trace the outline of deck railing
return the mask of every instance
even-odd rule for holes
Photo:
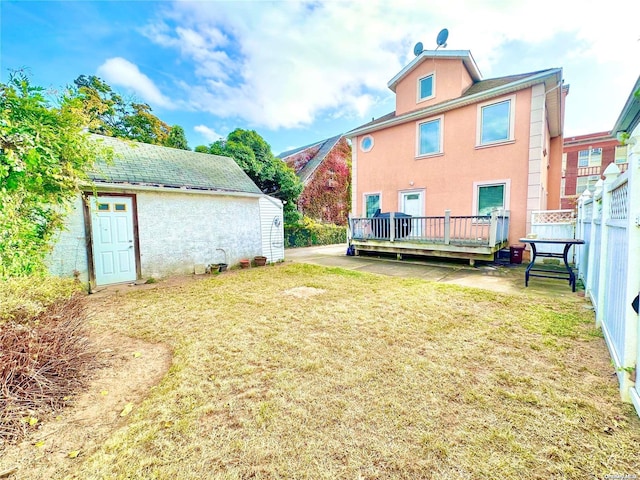
[[[509,211],[495,210],[491,215],[479,216],[451,216],[447,209],[444,216],[419,217],[413,216],[400,216],[390,212],[388,217],[349,218],[351,240],[377,240],[393,242],[428,243],[432,244],[478,246],[492,246],[508,241],[509,225]]]

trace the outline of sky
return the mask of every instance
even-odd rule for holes
[[[54,1],[0,0],[0,81],[6,82],[11,71],[26,69],[33,84],[59,91],[82,74],[99,76],[116,91],[151,105],[154,114],[170,125],[182,125],[191,147],[209,144],[237,128],[256,130],[271,146],[275,154],[344,133],[394,110],[396,98],[386,84],[413,58],[413,46],[420,40],[426,49],[435,49],[438,32],[445,27],[449,32],[446,50],[470,50],[484,79],[562,66],[565,83],[570,85],[565,118],[565,137],[611,130],[640,72],[640,0],[561,1],[534,0],[358,1],[317,0],[313,1],[157,1],[135,0],[111,1]]]

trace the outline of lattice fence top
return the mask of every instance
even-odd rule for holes
[[[551,210],[547,211],[536,211],[532,212],[532,223],[536,224],[570,223],[573,222],[575,217],[575,212],[572,210]]]
[[[628,218],[628,189],[629,183],[625,182],[616,188],[611,192],[610,215],[610,219],[616,219],[623,220]]]

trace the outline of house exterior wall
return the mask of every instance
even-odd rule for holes
[[[112,194],[123,193],[136,194],[141,273],[143,278],[193,273],[195,264],[236,263],[242,258],[250,258],[261,253],[262,248],[258,197],[247,197],[146,190],[128,189],[124,190],[108,190]],[[87,238],[84,222],[82,200],[75,201],[73,212],[68,217],[67,230],[61,233],[57,239],[49,262],[51,274],[70,277],[76,269],[81,281],[88,282]]]
[[[381,211],[399,211],[398,199],[400,191],[418,189],[425,190],[425,216],[443,215],[448,208],[453,216],[474,215],[475,184],[479,182],[508,181],[509,196],[506,208],[511,211],[509,242],[514,243],[526,234],[527,212],[529,208],[540,209],[542,196],[541,189],[547,174],[542,172],[544,138],[543,131],[548,129],[544,112],[544,98],[538,106],[535,119],[540,122],[532,131],[532,87],[515,92],[515,112],[514,141],[488,146],[476,147],[476,134],[478,127],[478,106],[474,104],[446,112],[442,115],[443,153],[416,159],[417,122],[412,121],[370,133],[374,140],[374,147],[367,153],[360,148],[361,137],[354,137],[353,176],[353,216],[365,216],[364,195],[370,193],[381,193]],[[510,95],[490,100],[496,103]]]
[[[427,59],[399,82],[396,88],[396,114],[401,115],[410,111],[430,106],[441,102],[459,97],[472,83],[472,79],[461,61],[450,59]],[[418,93],[417,89],[418,79],[437,71],[435,82],[435,96],[431,99],[418,102]]]

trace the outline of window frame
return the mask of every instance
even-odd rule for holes
[[[363,193],[363,217],[366,218],[372,218],[367,215],[367,197],[377,196],[378,198],[378,207],[382,212],[382,192],[365,192],[367,193]],[[372,216],[374,212],[373,211]]]
[[[444,154],[443,144],[444,134],[444,130],[443,126],[444,122],[444,114],[436,117],[431,117],[427,119],[421,120],[416,122],[416,151],[415,158],[418,159],[436,156]],[[421,153],[421,126],[429,123],[433,123],[437,121],[439,125],[438,146],[438,151],[431,152],[427,153]]]
[[[360,150],[365,153],[371,151],[375,143],[373,136],[369,134],[367,134],[362,137],[359,142]],[[363,144],[366,139],[369,139],[371,142],[371,146],[370,144],[369,148],[365,148]]]
[[[510,207],[510,179],[498,179],[496,180],[483,181],[473,182],[473,194],[472,209],[474,216],[480,216],[478,208],[479,208],[479,195],[481,187],[497,186],[502,185],[504,186],[503,195],[503,211],[509,211]]]
[[[436,94],[436,72],[432,72],[418,78],[416,86],[417,87],[416,98],[416,103],[420,103],[434,98]],[[421,85],[423,80],[428,79],[426,78],[431,78],[431,95],[424,97],[421,96],[422,92]]]
[[[510,143],[515,141],[515,123],[516,101],[516,94],[477,104],[477,111],[476,138],[476,148],[481,148]],[[508,137],[505,139],[501,139],[482,143],[483,124],[483,112],[485,108],[498,105],[509,101]]]
[[[628,145],[619,145],[615,147],[614,152],[614,163],[618,165],[620,164],[624,164],[628,163]],[[620,151],[624,152],[623,156],[618,153]]]
[[[577,151],[577,167],[580,168],[585,168],[589,166],[590,160],[590,148],[586,149]],[[586,164],[581,164],[581,159],[584,160],[586,159]],[[582,154],[586,151],[586,156]]]

